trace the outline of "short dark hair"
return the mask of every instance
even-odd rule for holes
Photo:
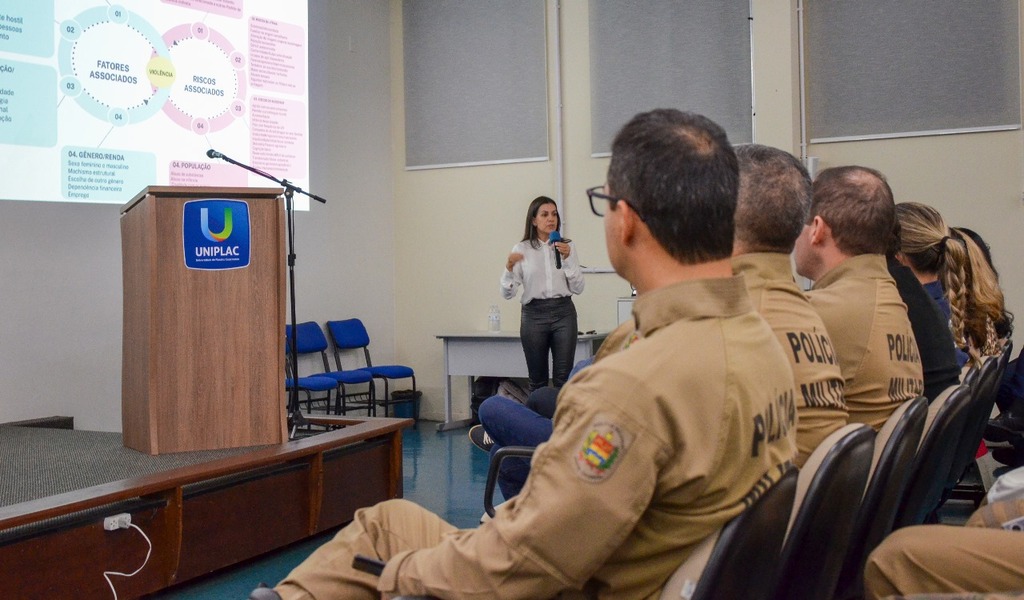
[[[775,148],[758,144],[736,145],[735,150],[739,163],[740,181],[735,220],[736,240],[744,245],[746,251],[788,253],[792,251],[810,211],[812,184],[808,172],[798,159],[788,152]]]
[[[536,227],[533,224],[533,220],[537,215],[541,207],[546,204],[553,204],[557,207],[557,203],[549,197],[545,196],[538,196],[529,205],[525,221],[524,235],[521,241],[529,241],[532,247],[539,248],[540,244]],[[557,220],[556,231],[561,229],[560,212],[557,216]]]
[[[626,200],[642,217],[652,235],[668,253],[683,264],[696,264],[729,257],[732,251],[734,216],[739,175],[737,159],[724,130],[714,122],[701,115],[672,109],[657,109],[637,115],[618,132],[613,143],[608,178],[609,193]]]
[[[860,166],[845,166],[825,169],[813,181],[813,194],[808,223],[817,215],[831,228],[832,236],[839,250],[849,256],[868,254],[886,254],[892,238],[896,214],[892,191],[883,174],[876,170]]]

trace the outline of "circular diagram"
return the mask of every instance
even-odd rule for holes
[[[169,93],[169,88],[154,86],[147,74],[149,65],[155,59],[167,56],[167,49],[160,35],[151,25],[118,5],[88,9],[77,16],[60,24],[61,39],[59,49],[60,89],[96,118],[121,126],[142,121],[159,112]]]
[[[172,63],[179,66],[171,90],[169,100],[163,107],[165,113],[176,123],[198,134],[204,134],[223,129],[245,114],[245,80],[244,73],[245,61],[243,55],[235,50],[226,37],[202,23],[177,26],[167,32],[164,37]]]

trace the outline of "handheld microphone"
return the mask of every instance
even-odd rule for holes
[[[206,154],[209,158],[214,159],[218,159],[225,158],[223,154],[213,149],[209,149]]]
[[[556,242],[562,241],[562,238],[559,232],[556,230],[551,232],[549,236],[549,242],[553,247]],[[557,270],[562,268],[561,255],[556,246],[555,249],[555,262]]]

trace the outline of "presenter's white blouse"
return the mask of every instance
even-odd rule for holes
[[[547,299],[580,294],[584,288],[584,279],[574,242],[569,242],[571,250],[568,257],[562,259],[562,269],[556,269],[555,258],[556,249],[550,244],[542,244],[535,249],[528,240],[515,245],[510,252],[523,254],[524,259],[515,264],[511,272],[503,268],[500,284],[503,298],[508,299],[514,298],[518,287],[523,286],[521,301],[524,305],[535,299]]]

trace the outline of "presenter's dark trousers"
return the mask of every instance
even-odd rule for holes
[[[561,387],[567,380],[573,365],[578,331],[576,310],[570,296],[550,299],[536,299],[523,306],[520,333],[528,370],[530,391],[532,391],[548,385],[549,374],[548,365],[548,357],[550,352],[552,368],[551,378],[555,387]]]

